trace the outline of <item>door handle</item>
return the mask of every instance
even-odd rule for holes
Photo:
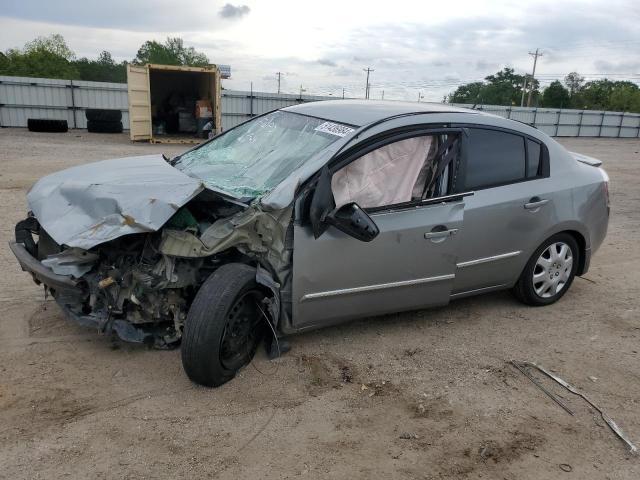
[[[448,237],[457,234],[458,230],[459,229],[448,229],[450,230],[433,231],[425,233],[424,236],[425,239],[436,240],[441,239],[439,240],[443,240]]]
[[[532,197],[528,203],[524,204],[524,208],[528,210],[536,210],[545,205],[550,201],[547,199],[541,199],[538,197]]]

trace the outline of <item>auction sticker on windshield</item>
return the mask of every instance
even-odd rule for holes
[[[343,125],[327,121],[321,124],[314,129],[316,131],[322,132],[341,137],[343,137],[353,132],[355,129]]]

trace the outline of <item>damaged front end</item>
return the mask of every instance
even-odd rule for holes
[[[280,284],[273,278],[287,275],[290,258],[285,244],[286,230],[291,216],[289,208],[274,214],[264,213],[257,202],[249,206],[227,199],[211,190],[204,190],[186,205],[182,207],[156,232],[128,234],[87,249],[58,245],[33,214],[16,226],[16,241],[10,244],[23,269],[30,272],[37,283],[43,285],[69,317],[82,325],[91,327],[105,333],[114,332],[124,341],[144,343],[159,348],[170,348],[179,343],[190,305],[201,284],[221,265],[232,262],[248,263],[257,267],[256,280],[272,293],[269,309],[275,327],[280,314]]]
[[[163,230],[157,232],[126,235],[85,250],[77,247],[64,247],[56,243],[33,215],[16,225],[16,242],[11,246],[23,269],[31,272],[36,282],[41,283],[68,315],[82,325],[94,327],[103,332],[114,331],[125,341],[146,343],[161,348],[169,347],[179,341],[189,305],[199,286],[218,265],[233,258],[235,252],[231,251],[205,257],[183,258],[179,256],[163,254],[160,249],[164,231],[189,232],[195,235],[215,221],[217,216],[241,209],[224,205],[210,211],[203,221],[198,222],[187,207],[181,208],[166,224]]]
[[[292,208],[295,191],[354,129],[350,127],[295,113],[276,111],[251,120],[171,160],[159,155],[124,158],[84,164],[46,176],[38,181],[27,195],[31,216],[16,226],[16,241],[10,244],[23,269],[27,271],[52,294],[63,309],[78,322],[98,328],[104,332],[114,331],[124,340],[151,344],[157,347],[168,347],[180,341],[191,304],[204,282],[223,264],[237,263],[251,266],[255,271],[255,288],[262,300],[258,310],[272,322],[271,329],[276,334],[294,332],[291,318]]]

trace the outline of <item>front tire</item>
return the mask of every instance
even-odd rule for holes
[[[523,303],[533,306],[545,306],[556,302],[568,291],[575,277],[579,261],[580,252],[576,241],[572,235],[561,233],[548,238],[534,253],[528,262],[513,290],[514,295]]]
[[[181,355],[183,367],[187,375],[193,382],[210,387],[217,387],[232,379],[240,368],[250,363],[262,337],[265,325],[259,305],[265,297],[255,280],[256,269],[243,264],[231,263],[218,268],[202,285],[193,301],[186,319],[182,339]]]

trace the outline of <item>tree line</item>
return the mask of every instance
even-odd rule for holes
[[[562,81],[558,80],[553,81],[545,88],[541,90],[537,79],[532,82],[528,78],[525,102],[528,95],[528,89],[532,89],[533,105],[539,107],[640,112],[640,87],[633,82],[604,79],[586,81],[578,72],[570,72]],[[446,97],[446,101],[450,103],[477,104],[516,106],[521,105],[525,76],[516,74],[512,68],[505,68],[495,74],[487,76],[482,82],[473,82],[459,86],[455,91]]]
[[[147,41],[140,46],[134,59],[129,61],[116,62],[109,51],[102,51],[96,59],[78,58],[68,46],[63,36],[55,33],[47,37],[39,37],[25,44],[23,48],[13,48],[0,53],[0,75],[68,79],[126,83],[126,67],[128,63],[143,65],[148,63],[172,65],[207,66],[210,62],[205,54],[197,51],[192,47],[185,47],[182,38],[168,37],[163,44],[153,40]]]
[[[169,37],[162,43],[152,40],[143,43],[131,61],[116,62],[109,51],[102,51],[96,59],[78,58],[60,34],[54,34],[47,37],[39,37],[25,44],[23,48],[13,48],[0,53],[0,75],[69,79],[126,83],[126,67],[128,63],[143,65],[147,63],[173,65],[206,66],[210,63],[207,56],[191,47],[185,47],[183,40],[177,37]],[[541,107],[603,110],[640,112],[640,88],[633,82],[604,79],[587,81],[576,72],[571,72],[562,81],[556,80],[542,90],[538,81],[528,79],[527,88],[531,90],[533,105]],[[460,86],[444,100],[451,103],[501,105],[509,106],[520,105],[526,76],[517,74],[509,67],[488,76],[481,82],[472,82]]]

